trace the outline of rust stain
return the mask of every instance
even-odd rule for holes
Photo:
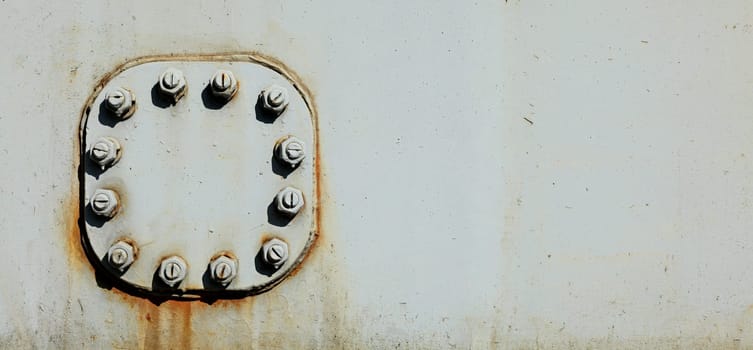
[[[78,220],[79,216],[79,206],[78,193],[72,195],[70,200],[64,204],[63,212],[65,225],[66,242],[68,255],[68,265],[75,270],[79,270],[85,266],[90,266],[91,270],[94,271],[90,264],[86,263],[87,258],[81,240],[81,233]]]
[[[149,303],[140,303],[138,308],[139,314],[144,316],[139,318],[139,347],[148,349],[163,348],[188,349],[192,347],[193,338],[192,317],[192,311],[194,307],[194,303],[185,303],[172,301],[159,306]]]
[[[70,197],[67,202],[63,202],[62,212],[66,238],[68,264],[72,269],[79,270],[85,266],[89,267],[90,271],[94,271],[92,265],[88,264],[85,250],[81,240],[80,221],[80,186],[82,173],[79,170],[81,153],[80,151],[81,143],[79,138],[79,142],[74,142],[72,151],[74,163],[72,166]],[[86,107],[83,112],[87,111]]]
[[[314,178],[316,179],[315,194],[317,198],[316,204],[317,206],[314,210],[314,222],[315,226],[313,232],[315,236],[312,241],[311,245],[304,255],[301,259],[299,264],[292,269],[288,274],[288,278],[292,277],[298,274],[303,267],[303,262],[309,259],[317,250],[322,241],[320,237],[324,224],[322,218],[323,209],[322,211],[324,198],[322,197],[323,177],[321,173],[321,164],[322,160],[320,156],[320,148],[318,140],[315,143],[315,155],[316,159],[314,173]],[[318,129],[315,134],[318,135]]]
[[[196,340],[194,334],[206,335],[207,329],[197,332],[194,326],[196,315],[201,315],[205,318],[222,317],[225,309],[243,309],[245,314],[251,315],[250,311],[254,303],[254,298],[250,297],[242,299],[224,299],[215,301],[199,300],[165,300],[149,299],[129,294],[113,287],[110,292],[127,305],[135,312],[137,324],[137,342],[138,348],[150,349],[155,348],[188,349],[193,347]],[[120,345],[120,347],[134,347]]]

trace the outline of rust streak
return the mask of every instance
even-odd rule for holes
[[[78,220],[79,215],[79,205],[78,194],[74,194],[69,201],[65,205],[63,212],[65,225],[66,240],[68,261],[68,265],[73,269],[78,270],[85,266],[89,266],[93,272],[91,265],[84,263],[87,261],[85,252],[81,243],[81,233]]]
[[[66,236],[66,240],[68,264],[72,269],[79,270],[85,266],[89,267],[90,271],[94,270],[92,265],[86,263],[87,258],[81,239],[81,229],[79,220],[80,216],[80,183],[82,174],[78,171],[80,165],[81,143],[79,138],[78,142],[73,142],[72,157],[73,163],[71,167],[71,184],[70,197],[67,202],[63,202],[63,206],[61,211],[63,216],[61,219],[64,224],[64,232]],[[82,112],[88,112],[86,107]]]

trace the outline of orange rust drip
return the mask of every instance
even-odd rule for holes
[[[85,266],[89,266],[90,270],[93,271],[93,267],[87,263],[87,259],[81,241],[81,233],[78,222],[79,212],[79,204],[78,195],[71,195],[71,198],[65,205],[63,209],[64,231],[66,235],[66,241],[68,261],[68,265],[75,270],[79,270]]]
[[[192,307],[193,303],[169,302],[159,306],[146,302],[140,302],[139,309],[139,331],[140,347],[149,349],[162,348],[167,348],[186,349],[191,348],[193,331],[192,326]]]

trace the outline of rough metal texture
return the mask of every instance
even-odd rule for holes
[[[94,210],[84,210],[84,245],[89,248],[95,265],[104,260],[110,245],[125,237],[142,247],[139,259],[117,278],[136,291],[177,296],[234,297],[266,291],[286,277],[303,259],[313,243],[316,234],[315,157],[304,158],[296,168],[287,167],[274,156],[277,140],[293,134],[303,143],[314,144],[315,125],[309,104],[295,86],[301,84],[284,75],[282,67],[241,55],[137,59],[114,71],[92,97],[82,124],[83,149],[90,149],[105,135],[118,140],[122,147],[119,163],[105,169],[85,156],[82,201],[105,188],[116,190],[121,204],[116,216],[104,221]],[[99,107],[106,104],[107,92],[121,86],[127,87],[141,101],[138,109],[127,121],[114,118],[109,110]],[[160,280],[154,278],[157,263],[167,255],[179,255],[188,265],[185,281],[177,288],[164,290]],[[212,274],[207,268],[211,258],[223,251],[232,252],[238,259],[238,275],[228,285],[219,285],[206,276]],[[294,93],[288,96],[288,106],[282,114],[270,116],[260,105],[257,96],[272,83]],[[261,260],[262,245],[271,237],[278,237],[288,243],[290,260],[271,271]],[[188,91],[176,104],[174,98],[166,99],[162,86],[166,76],[166,72]],[[216,84],[226,84],[228,94],[216,99],[211,91]],[[293,193],[285,198],[284,205],[278,193]],[[89,208],[97,209],[95,201]]]
[[[477,348],[724,349],[753,347],[753,214],[753,116],[753,7],[749,0],[701,1],[518,1],[200,1],[0,0],[0,162],[3,166],[0,196],[3,267],[0,271],[0,347],[17,349],[230,348],[279,349],[458,349]],[[80,140],[74,137],[90,90],[116,66],[141,55],[256,51],[285,62],[307,84],[319,115],[319,153],[321,236],[296,274],[265,294],[234,300],[163,301],[130,296],[100,277],[81,250],[79,219]]]

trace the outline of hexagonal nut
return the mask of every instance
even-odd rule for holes
[[[284,112],[289,104],[289,95],[288,90],[283,87],[276,85],[272,85],[261,92],[259,96],[259,100],[263,109],[271,113],[276,116],[278,116]]]
[[[175,104],[179,99],[185,95],[187,89],[186,86],[186,80],[184,74],[180,70],[173,68],[169,68],[160,75],[158,83],[160,93],[169,98]]]
[[[116,164],[120,157],[121,146],[117,140],[111,137],[101,137],[94,142],[88,151],[89,157],[91,160],[100,165],[102,169]]]
[[[282,214],[291,217],[295,216],[301,209],[304,205],[304,200],[303,193],[299,190],[295,188],[291,187],[285,187],[276,195],[275,200],[277,210]]]
[[[176,287],[184,280],[187,274],[187,265],[184,259],[178,256],[171,256],[162,260],[159,268],[158,275],[164,284],[170,287]]]
[[[265,263],[275,268],[278,268],[284,264],[287,260],[289,256],[288,245],[287,243],[281,240],[276,238],[272,238],[264,243],[262,247],[262,257]]]
[[[93,212],[97,215],[110,218],[115,216],[118,212],[120,208],[119,201],[119,195],[115,191],[108,189],[97,189],[90,198],[90,206]]]
[[[287,136],[277,141],[275,148],[275,154],[278,160],[279,160],[291,167],[296,167],[302,162],[305,157],[305,144],[299,139],[293,136]]]
[[[235,259],[227,255],[220,255],[212,260],[209,266],[209,270],[212,280],[219,284],[224,286],[230,283],[237,275],[238,264]]]
[[[117,117],[124,120],[132,116],[135,111],[136,100],[134,95],[130,90],[120,87],[118,87],[108,92],[105,96],[104,104],[106,108],[112,112]]]
[[[212,94],[216,97],[223,100],[229,100],[235,95],[238,90],[238,82],[231,71],[225,70],[218,70],[212,77],[209,84]]]
[[[107,253],[107,260],[111,267],[122,272],[126,270],[135,260],[137,251],[135,247],[131,244],[125,241],[121,240],[112,245],[109,249]]]

